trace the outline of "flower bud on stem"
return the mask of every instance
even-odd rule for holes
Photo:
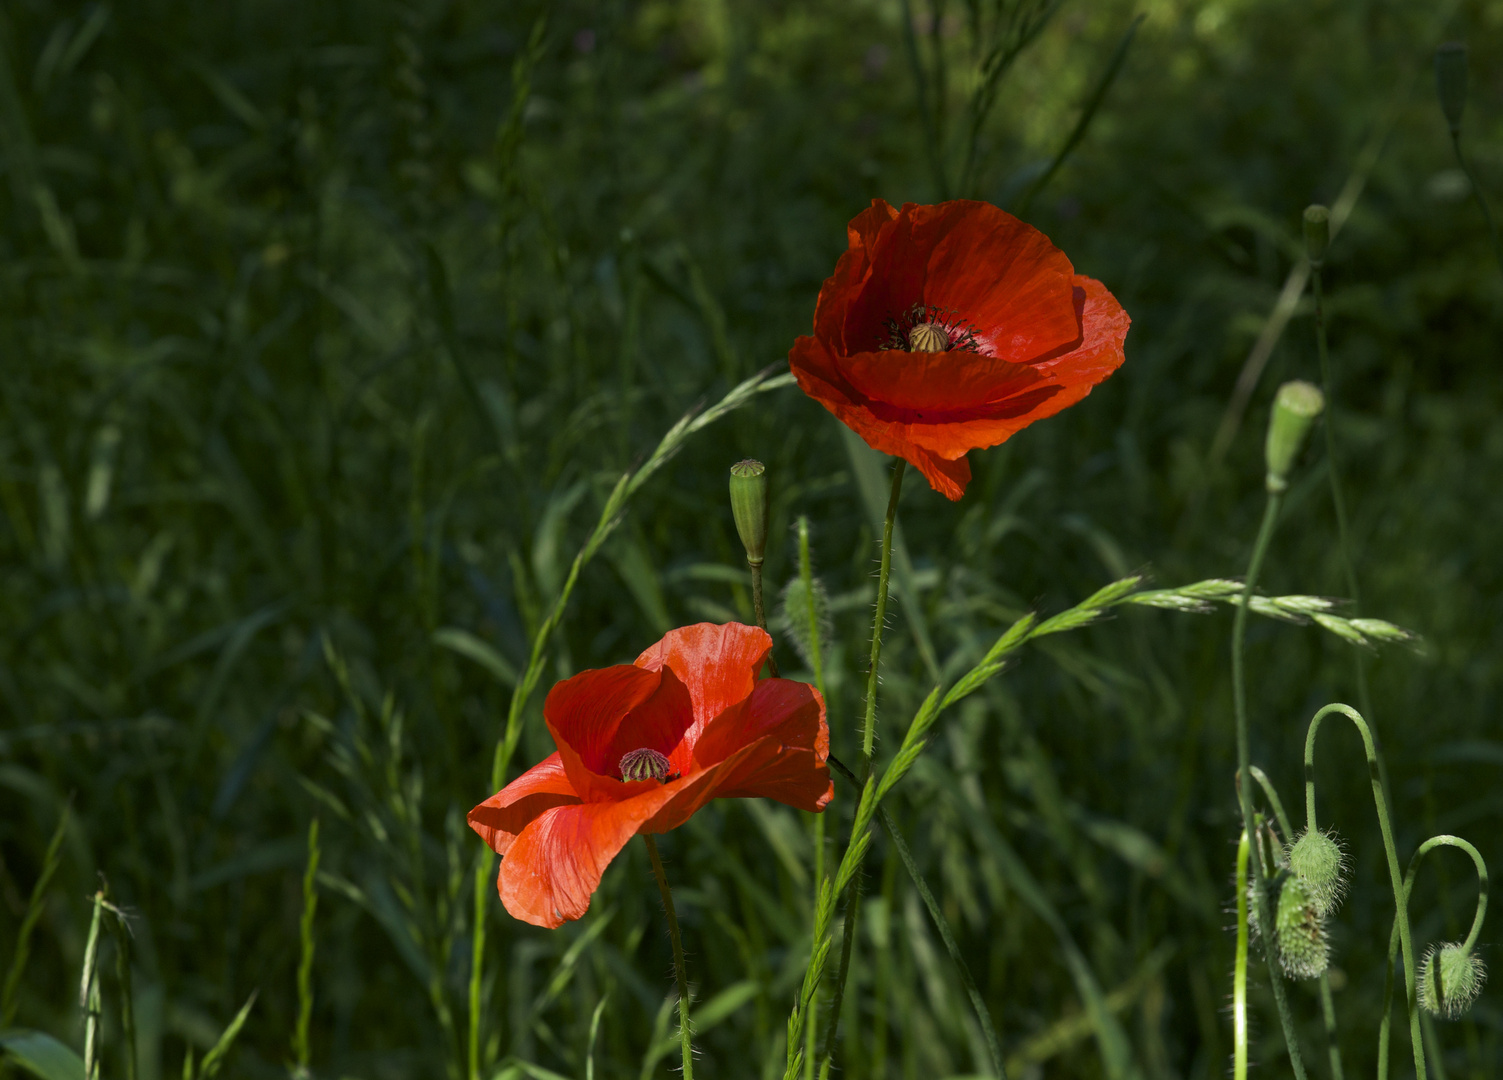
[[[768,529],[768,488],[765,465],[755,459],[745,459],[730,468],[729,493],[734,521],[744,547],[752,581],[753,603],[756,625],[763,630],[767,629],[763,592],[763,567]],[[772,675],[777,676],[776,662],[769,653],[768,666]]]
[[[1312,425],[1324,408],[1324,396],[1319,388],[1302,379],[1282,384],[1277,394],[1265,444],[1265,456],[1267,472],[1266,485],[1270,495],[1281,494],[1288,486],[1287,477]]]

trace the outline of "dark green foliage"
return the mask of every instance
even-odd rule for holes
[[[1498,866],[1503,538],[1500,274],[1434,98],[1435,45],[1470,39],[1467,159],[1481,184],[1503,191],[1503,6],[1477,0],[1446,9],[1392,0],[1012,4],[1023,23],[992,23],[993,3],[914,4],[926,103],[909,72],[901,4],[875,0],[319,3],[18,0],[0,10],[0,966],[9,962],[68,797],[73,810],[16,996],[15,1026],[78,1045],[78,983],[98,871],[128,918],[141,1080],[178,1073],[187,1054],[232,1076],[285,1076],[298,1022],[309,820],[320,819],[308,1061],[313,1076],[464,1076],[473,870],[483,848],[467,827],[532,638],[614,486],[688,409],[785,356],[845,243],[845,222],[872,199],[933,201],[946,177],[1014,209],[1068,142],[1138,12],[1147,13],[1088,127],[1027,212],[1085,272],[1106,282],[1134,318],[1125,367],[1078,406],[973,459],[975,482],[953,505],[910,476],[902,500],[876,753],[885,765],[935,682],[958,679],[1022,616],[1048,618],[1145,567],[1163,587],[1241,573],[1263,503],[1262,437],[1274,386],[1319,375],[1308,305],[1296,309],[1224,461],[1208,453],[1245,358],[1303,248],[1301,210],[1338,199],[1368,145],[1382,150],[1322,269],[1360,613],[1422,634],[1424,652],[1389,645],[1368,662],[1402,858],[1436,830],[1468,833]],[[928,749],[887,801],[991,1011],[1011,1075],[1220,1077],[1230,1056],[1231,872],[1237,825],[1226,611],[1180,597],[1089,612],[1024,650],[936,721]],[[752,617],[748,575],[726,497],[726,469],[755,456],[773,478],[765,572],[770,597],[799,574],[792,523],[805,513],[834,634],[821,645],[835,753],[856,762],[877,546],[859,460],[825,411],[790,387],[717,421],[643,485],[573,593],[542,681],[631,658],[673,624]],[[773,803],[717,803],[660,842],[684,931],[704,1076],[781,1075],[784,1026],[805,967],[815,886],[810,822]],[[511,1055],[572,1077],[662,1076],[675,1056],[669,945],[642,844],[612,865],[587,919],[550,933],[518,925],[492,904],[483,984],[485,1080]],[[988,1046],[920,898],[876,834],[836,1064],[845,1076],[945,1076],[984,1071]],[[1392,906],[1357,737],[1343,731],[1322,751],[1322,811],[1353,857],[1349,897],[1329,922],[1347,1072],[1369,1075]],[[1248,652],[1253,758],[1289,798],[1310,713],[1329,700],[1356,701],[1350,644],[1318,627],[1252,619]],[[1291,473],[1284,523],[1260,582],[1270,596],[1341,595],[1346,582],[1317,438]],[[1436,1027],[1456,1076],[1503,1067],[1497,1000],[1485,989],[1465,1021]],[[1417,940],[1459,939],[1474,896],[1438,871],[1411,904]],[[103,1075],[124,1076],[114,944],[102,942]],[[1255,1060],[1280,1062],[1267,988],[1254,982]],[[533,693],[512,774],[552,750]],[[1289,986],[1311,1048],[1321,1031],[1313,983]],[[824,835],[845,838],[857,793],[842,785]],[[783,674],[811,678],[792,642],[779,635]],[[240,1012],[233,1051],[211,1052]]]

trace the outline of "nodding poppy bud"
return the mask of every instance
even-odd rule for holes
[[[1267,471],[1266,485],[1269,493],[1280,493],[1286,489],[1288,474],[1314,421],[1324,409],[1324,396],[1319,388],[1304,380],[1296,380],[1282,384],[1276,397],[1265,446],[1265,456]]]
[[[1308,260],[1314,269],[1320,269],[1329,246],[1330,238],[1329,211],[1324,205],[1314,204],[1305,209],[1303,216],[1303,229]]]
[[[1346,859],[1341,847],[1332,836],[1324,832],[1307,830],[1290,848],[1287,856],[1291,872],[1302,882],[1312,902],[1322,916],[1328,915],[1337,905],[1344,894],[1346,886]]]
[[[1485,982],[1485,967],[1482,960],[1461,944],[1448,943],[1431,947],[1421,965],[1418,993],[1421,1006],[1433,1015],[1455,1020],[1465,1014],[1476,1000]]]
[[[1435,68],[1438,98],[1453,137],[1458,136],[1467,94],[1468,70],[1467,47],[1461,42],[1447,42],[1438,47],[1435,56]]]
[[[1323,915],[1318,911],[1309,891],[1299,877],[1291,875],[1285,878],[1279,893],[1275,922],[1275,934],[1281,966],[1290,977],[1298,979],[1316,978],[1326,971],[1329,960],[1329,944]]]
[[[758,461],[746,459],[732,466],[730,472],[729,491],[734,520],[745,549],[748,564],[760,566],[764,558],[768,529],[768,492],[764,464]]]

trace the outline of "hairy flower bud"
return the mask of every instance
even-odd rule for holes
[[[1319,204],[1313,204],[1305,209],[1303,216],[1303,229],[1306,247],[1307,257],[1312,267],[1317,270],[1321,268],[1330,243],[1330,216],[1328,208]]]
[[[1330,914],[1339,903],[1346,890],[1346,859],[1341,847],[1330,834],[1306,830],[1290,848],[1287,855],[1290,870],[1303,884],[1311,901],[1322,916]]]
[[[768,486],[763,463],[752,459],[746,459],[732,466],[730,472],[729,490],[732,509],[737,530],[744,546],[748,563],[758,567],[763,562],[768,531]]]
[[[1275,923],[1275,933],[1281,965],[1291,978],[1302,979],[1315,978],[1326,971],[1329,960],[1329,944],[1324,917],[1311,898],[1310,892],[1299,877],[1291,875],[1285,878],[1279,892]]]
[[[1265,444],[1265,458],[1267,470],[1267,489],[1273,493],[1281,492],[1287,488],[1288,474],[1314,421],[1324,409],[1324,396],[1317,386],[1302,380],[1295,380],[1281,385],[1276,397]]]
[[[1467,94],[1468,72],[1467,47],[1461,42],[1447,42],[1438,47],[1435,56],[1435,69],[1438,99],[1453,136],[1458,136]]]
[[[1462,1017],[1476,1000],[1485,982],[1485,967],[1481,959],[1460,944],[1448,943],[1431,947],[1421,965],[1418,992],[1420,1004],[1431,1014],[1451,1019]]]
[[[807,587],[802,577],[796,577],[787,582],[782,595],[782,622],[788,638],[805,664],[813,665],[813,635],[817,633],[821,642],[830,642],[833,628],[828,592],[820,578],[811,577],[811,587]]]

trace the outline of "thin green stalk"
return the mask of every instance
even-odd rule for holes
[[[306,1073],[310,1057],[309,1046],[313,1002],[312,973],[315,950],[314,923],[318,900],[317,875],[321,852],[319,841],[319,819],[315,817],[310,824],[308,836],[308,855],[303,884],[303,910],[300,922],[300,959],[297,976],[298,1014],[293,1043],[294,1061],[300,1072]]]
[[[98,974],[98,948],[103,911],[105,906],[105,892],[102,888],[94,893],[92,918],[86,945],[80,989],[80,1005],[84,1013],[85,1025],[83,1063],[85,1080],[99,1080],[99,1023],[102,1010]]]
[[[1236,899],[1237,911],[1233,998],[1234,1040],[1234,1080],[1247,1080],[1248,1070],[1247,973],[1248,969],[1249,915],[1247,893],[1250,846],[1248,831],[1243,829],[1239,841],[1236,856]]]
[[[1408,905],[1414,881],[1424,856],[1436,847],[1449,846],[1463,850],[1472,858],[1478,875],[1478,899],[1473,922],[1463,947],[1469,951],[1474,948],[1484,922],[1488,903],[1489,875],[1487,866],[1479,851],[1469,841],[1447,834],[1442,834],[1427,839],[1412,856],[1404,878],[1401,910],[1403,921],[1407,922]],[[1390,1024],[1395,961],[1400,942],[1401,913],[1396,913],[1387,954],[1383,1010],[1379,1031],[1377,1080],[1387,1080],[1389,1060]]]
[[[1234,617],[1232,652],[1233,688],[1239,775],[1250,775],[1250,740],[1247,709],[1244,649],[1247,614],[1257,580],[1273,534],[1282,500],[1282,493],[1270,491],[1265,512],[1254,547],[1240,601]],[[1260,929],[1260,942],[1291,1064],[1296,1080],[1307,1079],[1285,990],[1274,953],[1273,923],[1269,909],[1269,897],[1261,859],[1254,859],[1253,865],[1254,913]],[[1250,785],[1238,785],[1244,830],[1255,836]]]
[[[1427,1075],[1416,995],[1416,973],[1407,908],[1407,896],[1400,872],[1385,791],[1381,778],[1376,749],[1370,727],[1358,712],[1345,704],[1333,703],[1321,708],[1312,719],[1307,734],[1305,756],[1307,830],[1313,832],[1317,826],[1315,810],[1314,751],[1316,737],[1324,717],[1334,712],[1344,715],[1356,725],[1363,740],[1375,803],[1396,906],[1396,921],[1405,964],[1406,991],[1417,1080],[1426,1080]],[[1387,1031],[1380,1031],[1380,1047],[1385,1050],[1384,1039]]]
[[[808,518],[801,515],[797,523],[800,579],[808,601],[807,615],[808,619],[807,632],[811,666],[816,686],[822,697],[826,696],[822,659],[822,645],[819,621],[819,613],[815,600]],[[818,820],[823,821],[822,815]]]
[[[655,840],[650,834],[642,833],[661,895],[670,933],[679,996],[678,1005],[680,1028],[679,1032],[682,1062],[682,1073],[684,1080],[693,1080],[693,1056],[690,1019],[690,997],[680,929],[672,897]]]
[[[17,936],[12,960],[0,996],[0,1030],[10,1027],[17,1009],[17,997],[21,979],[29,957],[32,934],[44,911],[46,894],[52,879],[61,863],[61,848],[70,819],[71,805],[64,805],[57,825],[46,849],[41,870],[31,894]]]
[[[904,459],[898,458],[894,465],[890,498],[883,527],[877,597],[874,617],[866,695],[862,745],[865,771],[869,774],[874,745],[877,687],[879,678],[879,667],[889,587],[893,531],[906,463]]]
[[[1454,154],[1458,164],[1468,178],[1474,197],[1487,225],[1493,246],[1495,257],[1501,272],[1503,272],[1503,250],[1492,213],[1471,166],[1462,153],[1459,130],[1453,129],[1451,134]]]

